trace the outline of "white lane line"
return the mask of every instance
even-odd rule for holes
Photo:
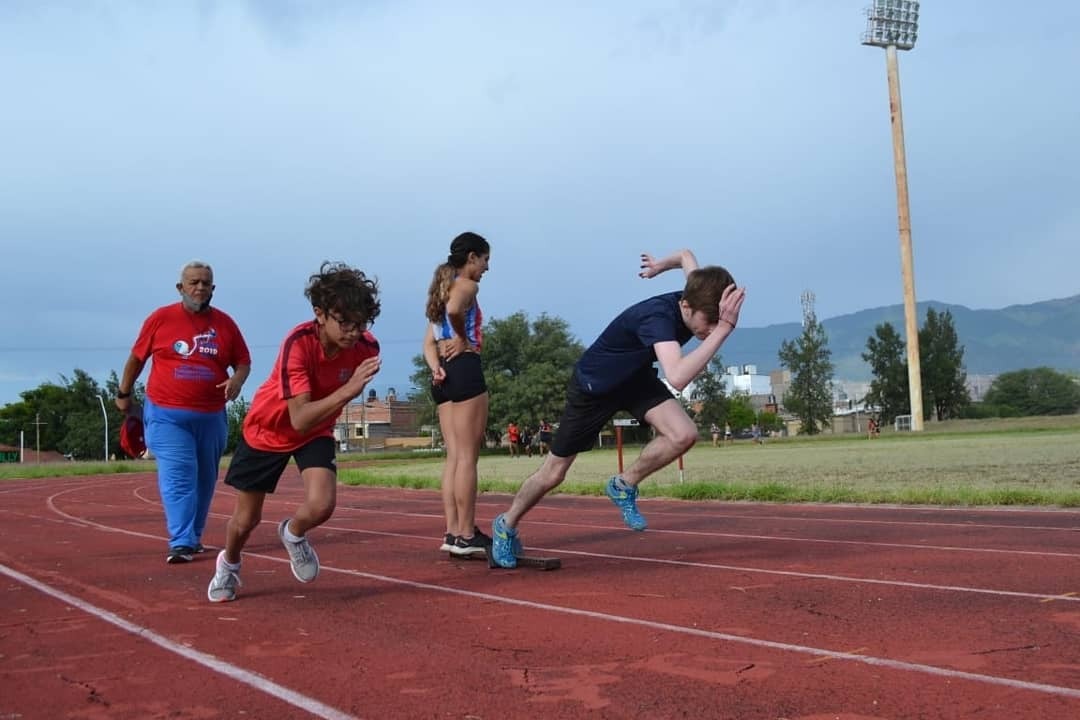
[[[811,538],[800,536],[779,536],[738,533],[728,533],[713,531],[673,530],[651,527],[648,532],[678,535],[805,543],[833,544],[956,552],[964,552],[994,554],[1012,554],[1026,556],[1080,558],[1080,553],[951,546],[910,543],[894,543],[871,541]],[[567,527],[580,529],[617,530],[624,529],[623,525],[605,525],[537,520],[530,519],[530,524],[554,527]],[[337,511],[350,510],[355,512],[410,517],[437,518],[442,519],[442,513],[416,513],[380,510],[374,510],[358,507],[338,505]]]
[[[687,561],[572,550],[559,547],[545,547],[529,546],[534,550],[555,554],[636,562],[788,577],[885,586],[944,592],[956,592],[1047,601],[1080,602],[1080,598],[1069,593],[1055,594],[1011,591],[988,588],[934,584],[807,572],[791,571],[712,563]],[[58,509],[49,497],[48,501],[51,511],[75,522],[110,532],[157,540],[164,540],[159,536],[105,525],[73,516]],[[360,529],[327,523],[320,528],[339,532],[430,541],[430,536]],[[229,515],[210,513],[214,517],[228,519]],[[355,508],[337,507],[338,516],[342,510],[359,510]],[[268,556],[258,556],[277,561],[281,559]],[[396,513],[407,516],[416,516],[408,513]],[[656,529],[649,532],[664,532]]]
[[[848,652],[831,650],[712,631],[661,622],[568,607],[403,579],[355,570],[323,565],[322,570],[403,586],[561,614],[652,629],[775,650],[810,655],[814,657],[848,661],[895,670],[920,673],[933,676],[1032,691],[1061,697],[1080,698],[1080,689],[949,669],[940,667]],[[258,557],[283,562],[288,562],[270,556],[254,555]]]
[[[829,658],[953,679],[959,679],[1038,692],[1063,697],[1080,698],[1080,689],[961,671],[921,664],[798,645],[716,632],[664,623],[530,601],[336,567],[323,564],[323,570],[393,584],[563,614],[619,623],[765,648]],[[1066,600],[1077,599],[1067,596],[1037,595],[967,588],[951,588],[959,591]],[[345,528],[334,528],[346,531],[400,537],[420,537]],[[116,529],[94,523],[88,523],[107,530],[152,538],[144,533]],[[845,581],[906,585],[905,583],[837,577]],[[278,557],[248,552],[249,556],[281,563],[289,562]],[[748,569],[749,571],[804,576],[808,574]],[[931,589],[951,589],[932,586],[927,586]],[[640,558],[626,558],[632,560],[643,560]]]
[[[0,563],[0,573],[37,590],[42,593],[71,606],[140,638],[148,641],[167,651],[197,663],[218,673],[285,702],[314,716],[328,720],[355,720],[354,716],[349,715],[302,694],[277,684],[255,673],[233,665],[210,655],[179,644],[149,629],[126,620],[109,611],[102,609]]]

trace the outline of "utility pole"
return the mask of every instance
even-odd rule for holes
[[[46,423],[40,422],[40,413],[36,413],[34,422],[36,434],[36,463],[40,465],[40,427]]]

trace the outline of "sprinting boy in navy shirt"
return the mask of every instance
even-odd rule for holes
[[[621,409],[655,429],[656,437],[645,446],[638,458],[626,471],[609,479],[604,490],[621,512],[627,526],[639,532],[648,526],[636,505],[638,483],[689,450],[697,440],[697,427],[657,374],[652,363],[658,362],[669,385],[681,391],[703,370],[736,326],[746,290],[736,287],[730,272],[719,266],[699,267],[694,254],[684,249],[660,260],[643,253],[640,277],[651,278],[667,270],[681,267],[686,276],[685,290],[658,295],[631,306],[615,318],[578,361],[567,391],[566,404],[548,455],[540,468],[523,483],[507,511],[494,519],[492,557],[500,567],[514,568],[522,547],[516,529],[522,517],[549,492],[562,483],[577,454],[590,449],[598,432]],[[702,343],[683,356],[682,347],[694,336]]]

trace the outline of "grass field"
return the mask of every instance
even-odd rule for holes
[[[659,472],[642,485],[642,496],[665,496],[698,499],[970,505],[1016,505],[1080,507],[1080,416],[927,423],[927,430],[920,434],[886,432],[872,442],[864,436],[843,435],[771,440],[761,447],[745,440],[728,447],[715,448],[703,441],[686,455],[682,483],[675,463]],[[346,484],[438,488],[442,457],[355,455],[340,456],[340,480]],[[540,463],[540,457],[515,459],[499,453],[482,456],[479,466],[481,492],[513,492]],[[600,495],[602,482],[618,468],[615,450],[599,450],[581,454],[558,492]],[[151,462],[0,466],[0,478],[131,472],[154,469]],[[640,448],[631,446],[623,451],[627,466],[635,458]]]

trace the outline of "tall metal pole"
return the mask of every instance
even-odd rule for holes
[[[104,456],[105,462],[109,462],[109,441],[108,422],[108,418],[104,402],[102,395],[98,394],[97,397],[99,400],[104,420]]]
[[[896,45],[891,44],[886,47],[886,52],[897,199],[899,237],[903,286],[906,342],[911,420],[911,431],[923,431],[923,415],[917,309],[914,286],[913,255],[911,237],[909,201],[897,51]]]

